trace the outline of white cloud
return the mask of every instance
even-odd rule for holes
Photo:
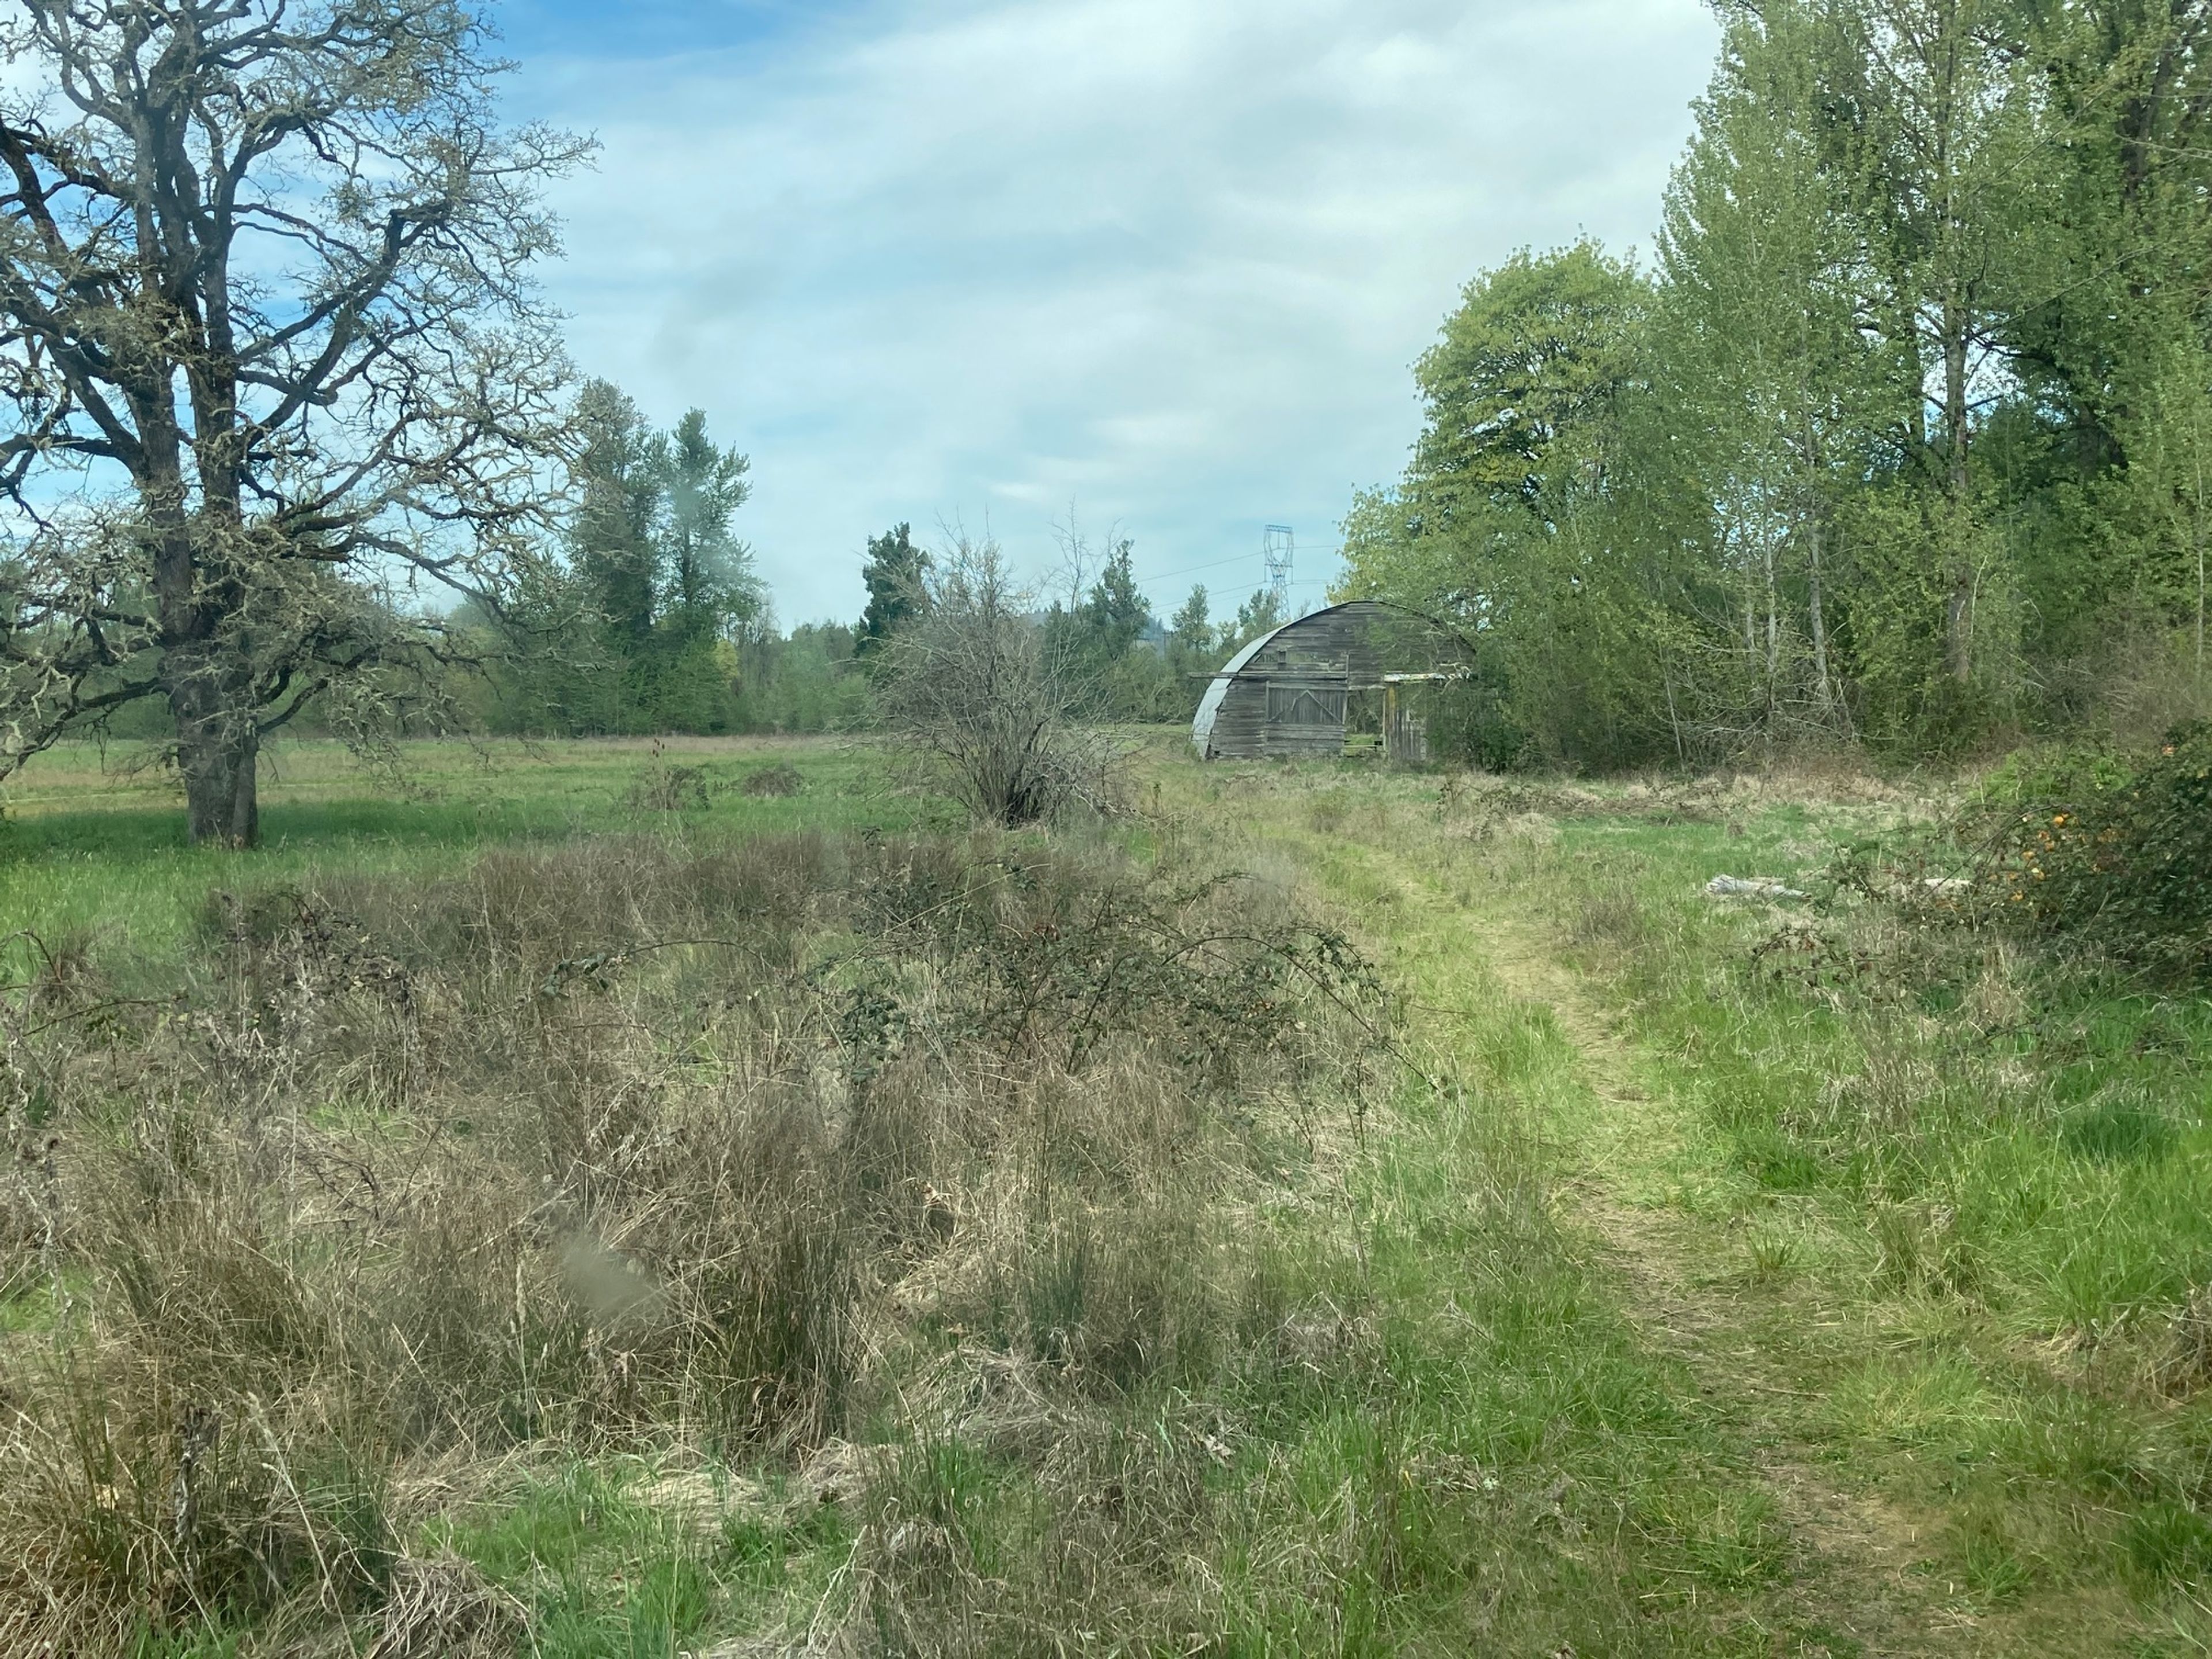
[[[1693,0],[990,0],[959,6],[893,3],[760,46],[677,61],[532,64],[526,100],[604,140],[599,170],[563,189],[571,256],[552,281],[584,366],[619,380],[663,421],[695,404],[753,458],[758,493],[745,518],[786,618],[855,611],[859,547],[888,522],[988,514],[1010,549],[1042,568],[1051,522],[1073,496],[1092,524],[1118,519],[1138,540],[1140,575],[1247,558],[1205,579],[1227,596],[1257,580],[1261,525],[1294,522],[1305,548],[1328,548],[1352,488],[1395,474],[1418,422],[1407,373],[1468,276],[1522,243],[1553,244],[1588,229],[1618,245],[1645,239],[1715,43],[1711,14]],[[1171,602],[1188,581],[1167,580],[1154,598]]]

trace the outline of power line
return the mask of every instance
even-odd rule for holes
[[[1207,564],[1140,577],[1139,581],[1148,585],[1171,580],[1182,576],[1198,574],[1230,566],[1249,563],[1250,556],[1246,555]],[[1325,584],[1331,579],[1320,577],[1293,578],[1292,585]],[[1341,549],[1332,549],[1323,558],[1334,558],[1340,554]],[[1267,585],[1264,579],[1260,586]]]
[[[1249,555],[1244,555],[1199,566],[1161,574],[1144,578],[1147,582],[1158,582],[1175,580],[1178,577],[1219,568],[1234,564],[1249,563]]]
[[[1181,577],[1200,574],[1236,565],[1249,565],[1251,556],[1248,554],[1139,578],[1141,585],[1151,586],[1174,580]],[[1327,577],[1296,577],[1288,581],[1287,586],[1327,586],[1334,579]],[[1270,586],[1264,552],[1262,556],[1263,572],[1258,587]],[[1333,548],[1321,556],[1326,561],[1340,556],[1342,548]]]

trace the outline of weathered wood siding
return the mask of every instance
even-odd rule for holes
[[[1426,714],[1419,700],[1419,688],[1402,684],[1386,684],[1383,722],[1383,749],[1389,760],[1413,764],[1425,763],[1429,758]]]
[[[1344,750],[1347,688],[1375,684],[1382,667],[1371,624],[1382,616],[1382,606],[1358,601],[1328,608],[1284,626],[1232,661],[1201,708],[1193,732],[1202,756],[1207,759],[1335,756]]]

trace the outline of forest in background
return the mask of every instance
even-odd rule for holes
[[[1585,771],[1725,763],[1837,747],[1899,761],[1983,757],[2046,737],[2146,744],[2212,707],[2207,649],[2207,422],[2212,422],[2212,82],[2203,7],[2167,0],[1719,0],[1723,45],[1648,255],[1590,241],[1520,252],[1474,278],[1415,371],[1426,415],[1402,477],[1350,503],[1337,599],[1377,598],[1443,624],[1463,643],[1468,678],[1436,699],[1430,741],[1440,760]],[[349,403],[317,389],[349,351],[398,375],[348,318],[412,294],[361,264],[336,243],[316,326],[340,331],[318,356],[272,312],[249,349],[204,340],[160,372],[199,377],[210,410],[283,355],[291,390],[236,443],[216,428],[122,442],[93,418],[146,377],[112,364],[55,401],[26,379],[16,472],[104,460],[132,473],[135,508],[99,497],[28,521],[0,574],[0,757],[8,770],[62,736],[105,732],[167,743],[196,790],[195,831],[251,842],[251,754],[280,726],[368,740],[461,730],[544,737],[836,731],[879,724],[882,647],[933,601],[933,553],[902,523],[854,549],[869,594],[861,617],[782,625],[741,531],[751,470],[695,410],[663,430],[611,383],[569,384],[567,360],[527,288],[459,284],[400,333],[427,339],[489,307],[525,343],[500,371],[514,408],[412,449],[420,403]],[[1264,589],[1222,618],[1203,586],[1162,617],[1137,583],[1127,537],[1083,535],[1070,507],[1054,574],[1023,599],[1077,717],[1100,721],[1181,721],[1228,654],[1281,619]],[[27,340],[140,325],[145,296],[69,286],[111,222],[87,216],[87,247],[27,256],[23,279],[58,298],[22,324]],[[488,235],[520,270],[545,251],[536,187],[589,152],[571,140],[478,181]],[[454,259],[439,216],[412,202],[391,209],[428,239],[410,258]],[[317,119],[382,122],[373,73]],[[173,513],[168,450],[191,453],[191,510]],[[390,461],[370,478],[325,464],[349,445]],[[470,132],[490,118],[456,82],[451,114]],[[313,489],[277,482],[304,455],[331,474]],[[473,23],[423,37],[465,57]],[[185,296],[184,315],[217,314],[230,299]],[[62,167],[50,191],[90,189]]]
[[[2003,0],[1769,0],[1721,5],[1724,45],[1648,261],[1588,242],[1517,255],[1476,277],[1417,371],[1427,420],[1403,478],[1359,500],[1347,525],[1348,595],[1386,599],[1450,621],[1469,643],[1476,678],[1455,712],[1459,746],[1489,764],[1562,763],[1586,769],[1733,759],[1807,746],[1864,745],[1896,758],[1982,753],[2045,735],[2148,738],[2207,708],[2206,549],[2212,374],[2206,297],[2212,276],[2212,72],[2201,8],[2124,0],[2063,5]]]
[[[1415,371],[1427,415],[1402,479],[1357,499],[1345,524],[1347,573],[1334,598],[1382,598],[1451,626],[1473,669],[1436,723],[1440,753],[1497,767],[1705,764],[1815,747],[1862,747],[1892,759],[1970,756],[2048,736],[2148,739],[2212,707],[2206,652],[2207,423],[2212,417],[2212,167],[2203,134],[2212,104],[2202,19],[2187,7],[1785,0],[1723,7],[1723,46],[1648,259],[1584,241],[1520,253],[1475,277]],[[491,672],[456,684],[453,702],[485,728],[562,733],[840,730],[870,722],[870,653],[927,601],[931,560],[902,524],[868,544],[866,616],[781,631],[729,520],[744,497],[744,459],[712,449],[698,416],[656,434],[617,391],[588,390],[566,576],[538,599],[536,649],[477,638]],[[1155,618],[1118,533],[1091,549],[1069,514],[1054,592],[1035,614],[1098,720],[1181,720],[1224,657],[1279,620],[1264,592],[1217,622],[1202,586],[1171,617]]]
[[[575,459],[568,465],[571,512],[561,557],[547,562],[518,613],[501,617],[466,605],[452,619],[450,667],[421,714],[493,733],[547,736],[836,732],[872,726],[889,641],[932,608],[939,562],[904,522],[870,538],[860,559],[867,605],[856,620],[806,622],[783,630],[735,519],[750,492],[748,458],[714,444],[697,409],[665,432],[654,430],[631,399],[609,382],[593,381],[577,398]],[[1196,586],[1171,617],[1158,618],[1133,574],[1133,540],[1114,531],[1095,549],[1072,507],[1055,532],[1057,559],[1052,592],[1025,595],[1075,714],[1100,721],[1149,722],[1189,719],[1209,675],[1229,653],[1286,618],[1266,588],[1217,622],[1206,588]]]
[[[617,386],[593,380],[575,396],[566,481],[567,514],[550,556],[533,562],[518,599],[496,611],[471,601],[433,621],[438,651],[386,677],[381,703],[409,736],[459,731],[534,738],[816,733],[871,729],[880,722],[877,700],[891,636],[931,611],[939,562],[905,522],[870,538],[859,557],[868,599],[860,617],[781,625],[737,516],[750,495],[750,458],[715,443],[696,408],[661,431]],[[1133,574],[1134,540],[1114,531],[1095,549],[1071,509],[1056,528],[1054,570],[1048,589],[1019,592],[1076,716],[1109,723],[1188,720],[1210,675],[1231,653],[1290,617],[1264,586],[1217,621],[1207,588],[1196,585],[1170,617],[1158,617]],[[117,737],[161,739],[168,729],[166,708],[141,703],[102,716],[100,728]],[[360,736],[309,708],[295,727],[302,736]]]

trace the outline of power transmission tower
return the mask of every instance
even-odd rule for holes
[[[1271,525],[1265,527],[1263,550],[1266,583],[1273,598],[1278,616],[1288,617],[1289,590],[1291,583],[1295,553],[1295,537],[1292,526]]]

